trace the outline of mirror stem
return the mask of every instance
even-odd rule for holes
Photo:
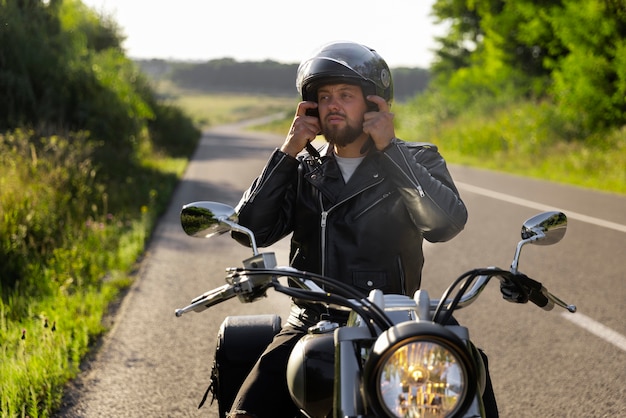
[[[249,238],[252,249],[255,256],[259,254],[254,234],[251,230],[236,223],[226,218],[218,220],[221,222],[229,226],[233,231],[240,232],[246,234]]]

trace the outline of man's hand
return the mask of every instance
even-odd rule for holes
[[[365,133],[369,134],[378,150],[384,150],[395,136],[395,132],[393,122],[394,114],[390,112],[390,107],[383,97],[375,95],[370,95],[366,97],[367,100],[376,104],[379,110],[365,113],[364,117],[363,130]]]
[[[303,101],[298,104],[297,111],[286,139],[281,148],[281,151],[294,157],[304,149],[309,141],[313,141],[321,130],[320,119],[315,116],[307,116],[306,113],[308,109],[315,109],[318,107],[317,103],[310,101]]]

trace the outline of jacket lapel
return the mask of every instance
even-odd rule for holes
[[[346,199],[353,195],[357,194],[373,185],[382,181],[383,177],[379,169],[378,160],[375,155],[369,154],[357,168],[354,174],[349,181],[341,191],[339,196],[339,200]]]
[[[344,183],[342,175],[334,156],[330,155],[323,157],[322,163],[305,175],[306,180],[315,188],[319,190],[332,206],[338,203],[381,181],[383,178],[378,166],[376,156],[370,154],[365,158],[347,184]]]

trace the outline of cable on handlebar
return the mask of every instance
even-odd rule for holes
[[[433,316],[433,322],[444,324],[448,322],[459,301],[469,286],[469,285],[477,276],[476,269],[465,273],[454,281],[444,293],[437,307]],[[462,281],[463,283],[460,289],[444,311],[444,305],[448,300],[448,298],[452,292]],[[441,319],[442,311],[445,316]]]
[[[294,269],[288,271],[277,269],[251,269],[236,268],[238,274],[253,275],[264,275],[283,276],[289,278],[297,278],[305,280],[310,280],[328,285],[337,293],[333,295],[327,291],[328,298],[334,296],[341,298],[332,303],[350,308],[355,310],[355,304],[347,298],[353,298],[358,300],[364,310],[361,313],[364,318],[370,318],[383,330],[393,326],[393,323],[382,309],[368,299],[365,294],[335,279],[318,274]],[[319,296],[320,294],[316,292],[311,292],[306,294],[307,298],[313,295]],[[276,285],[272,286],[276,289]]]
[[[505,274],[510,274],[508,271],[500,269],[488,268],[490,269],[476,269],[468,271],[460,276],[447,288],[435,310],[433,317],[433,322],[444,324],[448,323],[453,313],[456,309],[460,301],[476,278],[480,276],[486,276],[490,277],[499,276]],[[447,307],[444,306],[455,288],[462,283],[461,287],[456,294],[453,300],[448,303]],[[445,315],[444,317],[440,318],[441,315]]]
[[[314,280],[315,279],[342,290],[347,294],[343,297],[352,297],[358,300],[363,306],[368,313],[368,317],[375,321],[381,329],[387,329],[394,325],[385,312],[381,307],[373,303],[369,300],[365,294],[343,283],[331,278],[321,275],[313,273],[300,271],[301,275],[301,278]]]
[[[376,324],[376,325],[381,326],[373,317],[368,310],[361,305],[351,302],[346,298],[328,293],[323,294],[316,292],[284,286],[277,284],[279,285],[274,285],[274,289],[277,291],[298,299],[304,299],[335,304],[348,307],[364,318],[372,318]],[[376,336],[376,330],[371,321],[364,321],[372,336]]]

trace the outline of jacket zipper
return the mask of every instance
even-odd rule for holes
[[[321,229],[321,242],[320,240],[321,248],[321,270],[322,274],[326,274],[326,229],[328,213],[332,208],[328,211],[324,210],[322,196],[320,192],[319,196],[319,200],[320,206],[322,210],[320,223]]]
[[[391,162],[397,167],[413,185],[418,192],[420,197],[425,197],[425,193],[421,185],[415,176],[413,172],[409,169],[410,176],[404,171],[400,165],[395,162],[392,158],[388,157]],[[404,154],[400,153],[407,167],[409,166],[408,162]]]
[[[390,192],[385,193],[378,199],[370,205],[357,214],[354,219],[358,219],[359,218],[381,202],[394,193],[390,191]]]

